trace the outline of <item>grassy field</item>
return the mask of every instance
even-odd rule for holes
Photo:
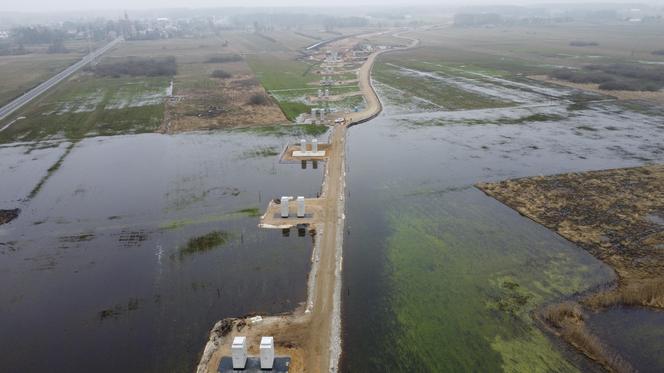
[[[68,53],[66,54],[30,54],[18,56],[0,56],[0,75],[2,78],[2,84],[0,84],[0,106],[4,105],[45,80],[56,74],[75,62],[82,55],[75,53]]]
[[[293,121],[299,114],[309,112],[311,107],[295,97],[310,94],[315,94],[317,87],[310,84],[320,80],[320,75],[314,74],[316,64],[296,60],[294,54],[272,54],[264,54],[248,55],[246,60],[265,89],[269,92],[273,90],[290,90],[284,97],[284,92],[281,92],[275,97],[282,110],[289,120]]]
[[[664,63],[664,57],[651,55],[653,50],[661,49],[662,44],[660,36],[664,29],[661,25],[582,25],[570,23],[565,25],[547,26],[480,28],[443,28],[431,31],[417,31],[409,34],[422,40],[418,48],[404,52],[397,52],[382,56],[374,71],[374,78],[388,86],[408,92],[401,99],[409,101],[408,93],[448,110],[491,108],[514,106],[527,100],[526,94],[515,91],[533,92],[528,86],[541,85],[526,78],[532,75],[546,75],[566,66],[575,69],[589,65],[627,63],[634,65],[651,66],[646,63]],[[596,42],[596,46],[572,46],[571,42],[580,40]],[[565,97],[575,102],[590,99],[578,95]],[[519,89],[510,82],[521,84]],[[639,41],[638,45],[633,44],[636,37]],[[507,94],[503,97],[498,93],[502,91]]]
[[[309,112],[312,108],[320,105],[306,103],[308,96],[317,96],[317,91],[321,88],[318,84],[322,77],[318,72],[319,64],[314,62],[308,62],[297,60],[294,54],[277,53],[248,55],[247,59],[249,64],[262,84],[277,101],[289,120],[294,120],[299,114]],[[363,103],[361,97],[352,97],[337,101],[330,101],[327,105],[331,108],[342,110],[347,110]],[[352,83],[339,86],[333,86],[327,87],[331,95],[338,95],[358,91],[358,85]],[[357,74],[349,73],[333,75],[335,80],[350,80],[357,79]]]
[[[437,84],[429,79],[411,76],[401,73],[400,69],[391,64],[400,64],[398,66],[407,66],[411,68],[415,68],[407,61],[400,60],[398,56],[390,56],[386,58],[381,58],[380,63],[375,66],[373,72],[373,78],[391,87],[404,91],[403,99],[407,99],[413,95],[429,101],[448,110],[473,109],[513,106],[511,102],[478,95],[449,85]],[[428,66],[426,72],[432,67]]]
[[[29,54],[13,56],[0,56],[0,75],[2,79],[0,86],[0,107],[23,93],[61,71],[81,58],[88,53],[89,48],[94,49],[101,47],[106,41],[88,43],[87,41],[77,40],[66,41],[65,46],[69,51],[68,53],[47,53],[49,44],[29,45],[25,47]]]
[[[655,56],[651,53],[663,47],[661,36],[664,31],[662,25],[625,25],[580,24],[568,23],[568,24],[522,27],[470,28],[448,28],[432,31],[411,33],[422,40],[422,47],[414,54],[415,58],[429,54],[439,55],[444,52],[446,62],[463,64],[471,62],[475,65],[515,73],[546,73],[556,66],[580,66],[584,64],[593,63],[637,61],[664,61],[664,56]],[[577,40],[597,42],[597,46],[576,47],[569,44]]]
[[[0,133],[0,142],[4,143],[16,141],[31,141],[61,137],[74,141],[90,135],[109,135],[129,133],[152,132],[159,127],[163,119],[163,102],[170,79],[166,77],[122,78],[97,78],[90,74],[82,74],[58,86],[32,103],[20,115],[25,117]]]
[[[292,54],[259,54],[247,56],[247,62],[263,85],[266,90],[297,89],[310,88],[309,83],[320,80],[320,76],[313,73],[313,68],[317,65],[309,63],[295,60]]]

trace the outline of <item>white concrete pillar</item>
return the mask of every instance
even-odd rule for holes
[[[312,139],[311,142],[311,151],[314,153],[318,152],[318,140],[316,139]]]
[[[300,218],[301,218],[305,217],[305,200],[303,196],[298,196],[297,199],[297,217]]]
[[[304,152],[308,151],[307,146],[307,140],[305,139],[301,139],[300,142],[300,151]]]
[[[290,198],[285,196],[281,196],[280,209],[280,214],[282,218],[288,218],[289,216],[289,202]]]
[[[275,357],[274,344],[273,337],[269,336],[270,337],[262,336],[260,344],[260,361],[261,369],[272,369],[273,367]]]
[[[232,357],[233,369],[244,369],[246,364],[247,359],[247,355],[246,336],[236,336],[233,340],[232,347],[231,345]]]

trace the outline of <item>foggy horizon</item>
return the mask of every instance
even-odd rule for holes
[[[580,2],[572,0],[468,0],[462,4],[451,0],[418,0],[411,2],[400,0],[362,0],[358,2],[345,0],[332,2],[321,0],[311,0],[304,5],[296,0],[282,0],[278,1],[262,0],[256,0],[240,1],[236,0],[220,2],[212,0],[195,0],[191,1],[173,0],[150,0],[134,1],[124,0],[113,2],[113,7],[105,3],[92,3],[79,0],[66,0],[55,3],[47,0],[34,0],[23,2],[17,2],[0,6],[0,13],[41,13],[50,12],[55,13],[97,11],[140,10],[175,9],[237,8],[348,8],[371,7],[411,7],[426,6],[460,8],[474,6],[540,6],[561,4],[569,6],[591,4],[606,5],[623,5],[627,4],[656,6],[658,2],[653,0],[633,1],[585,0]]]

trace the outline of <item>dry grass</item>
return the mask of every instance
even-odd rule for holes
[[[617,305],[640,306],[644,306],[658,308],[664,308],[664,279],[655,279],[657,280],[646,281],[635,283],[619,287],[612,291],[595,294],[587,298],[583,303],[589,307],[595,309],[601,309]]]
[[[594,311],[617,305],[664,308],[664,241],[664,227],[651,217],[664,214],[664,165],[652,165],[643,167],[535,177],[478,185],[483,191],[580,246],[615,269],[618,276],[618,285],[615,289],[591,295],[582,301],[583,305]],[[540,317],[555,333],[587,356],[613,372],[633,372],[633,368],[617,354],[609,349],[585,327],[584,316],[581,305],[572,301],[544,308],[540,313]]]
[[[541,313],[544,319],[549,324],[555,327],[560,328],[563,324],[573,320],[577,322],[583,322],[583,314],[580,305],[574,302],[566,302],[550,306],[544,309]]]
[[[661,294],[656,284],[662,284],[664,277],[664,227],[650,217],[664,214],[664,165],[650,165],[641,167],[533,177],[478,185],[483,191],[537,222],[557,232],[562,236],[584,248],[594,256],[614,268],[619,278],[618,294],[631,304],[635,304],[662,307]]]
[[[607,96],[614,97],[619,100],[642,100],[661,104],[664,103],[664,92],[660,91],[655,92],[641,91],[608,90],[599,89],[599,84],[593,83],[575,83],[557,79],[553,79],[545,75],[531,75],[529,78],[578,89],[598,93]]]
[[[566,302],[550,306],[541,311],[541,317],[554,331],[558,335],[585,355],[600,364],[606,369],[611,372],[622,373],[635,372],[634,368],[618,354],[610,349],[601,342],[599,338],[594,335],[585,327],[583,311],[580,305],[574,302]]]

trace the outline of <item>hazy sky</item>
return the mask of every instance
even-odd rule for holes
[[[432,4],[457,6],[462,5],[501,4],[515,4],[522,5],[526,4],[559,3],[587,3],[598,2],[609,3],[613,2],[620,3],[652,3],[656,0],[580,0],[454,0],[114,0],[110,1],[90,0],[0,0],[0,11],[40,11],[44,12],[78,10],[128,9],[168,8],[181,7],[195,8],[208,7],[241,6],[329,6],[382,5],[399,5]]]

